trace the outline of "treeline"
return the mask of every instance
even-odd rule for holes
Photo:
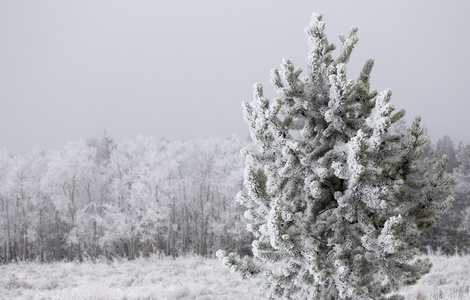
[[[104,257],[122,257],[133,258],[157,253],[175,256],[187,254],[212,256],[219,248],[245,255],[250,252],[251,235],[245,230],[246,224],[243,217],[244,208],[236,203],[235,196],[243,187],[244,158],[240,154],[240,150],[247,145],[236,138],[178,142],[158,141],[148,138],[140,138],[135,141],[116,142],[106,136],[101,139],[90,139],[67,144],[62,151],[45,152],[36,148],[24,154],[13,154],[0,149],[0,262],[24,260],[52,261]],[[451,192],[455,199],[451,209],[443,213],[437,226],[423,232],[420,238],[420,249],[424,251],[430,248],[452,255],[455,251],[470,252],[470,144],[456,144],[446,135],[435,144],[429,143],[425,146],[421,159],[422,175],[433,166],[430,162],[445,154],[449,157],[448,173],[456,177],[457,181]]]
[[[432,167],[431,161],[435,161],[439,157],[446,154],[449,158],[447,172],[456,178],[456,183],[451,189],[450,194],[454,197],[454,201],[451,207],[448,211],[443,212],[439,221],[436,226],[424,231],[420,237],[420,249],[423,251],[430,249],[434,251],[440,251],[445,254],[466,253],[470,253],[470,144],[459,143],[457,146],[449,136],[445,136],[434,144],[429,142],[425,147],[421,160],[422,174]]]
[[[219,249],[223,248],[240,253],[250,251],[242,247],[251,242],[242,217],[244,209],[237,205],[234,197],[242,187],[244,164],[240,151],[244,145],[237,138],[192,141],[188,142],[160,142],[147,138],[140,138],[136,141],[117,143],[106,136],[99,140],[94,139],[84,140],[66,145],[63,150],[49,153],[36,149],[24,154],[12,154],[5,150],[0,152],[0,262],[24,260],[52,261],[104,257],[110,258],[115,256],[132,258],[157,253],[175,256],[185,254],[212,255]]]

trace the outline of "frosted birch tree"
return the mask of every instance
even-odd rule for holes
[[[45,171],[46,161],[43,151],[38,149],[34,149],[23,155],[10,155],[6,151],[2,151],[0,155],[0,169],[2,172],[0,190],[0,215],[3,234],[0,233],[0,240],[4,246],[4,260],[7,261],[14,259],[26,260],[40,255],[42,261],[45,255],[44,250],[47,237],[45,235],[44,215],[48,205],[40,191],[40,181]]]
[[[43,178],[41,183],[43,192],[48,195],[54,204],[55,208],[55,257],[58,261],[61,257],[61,244],[60,240],[65,239],[68,247],[68,259],[72,261],[75,256],[82,261],[86,235],[93,223],[89,218],[90,214],[85,212],[95,197],[90,194],[96,180],[94,174],[96,170],[94,160],[96,156],[96,148],[88,146],[84,140],[81,140],[77,143],[68,143],[64,148],[64,152],[54,152],[50,157],[47,172]]]
[[[454,180],[445,176],[447,157],[435,162],[433,170],[417,180],[410,175],[418,172],[417,161],[426,142],[418,117],[406,131],[393,133],[390,126],[404,116],[404,110],[394,112],[390,89],[381,92],[371,91],[369,79],[374,60],[367,60],[356,81],[348,80],[346,74],[348,60],[357,41],[357,28],[352,28],[348,36],[340,36],[342,45],[337,57],[333,58],[334,45],[328,42],[322,14],[313,14],[311,22],[306,30],[310,47],[305,78],[299,78],[303,70],[295,68],[290,60],[283,60],[281,68],[272,70],[272,80],[277,92],[277,99],[271,100],[264,97],[262,84],[255,84],[253,102],[243,104],[245,121],[249,124],[252,139],[258,146],[257,150],[246,149],[245,192],[238,193],[238,201],[249,209],[244,213],[250,223],[247,228],[256,237],[252,245],[255,260],[239,260],[235,254],[219,251],[217,256],[229,267],[247,277],[261,273],[265,276],[270,298],[302,299],[400,299],[392,293],[404,285],[413,284],[432,267],[428,260],[415,259],[417,239],[421,230],[436,223],[436,212],[449,206],[453,198],[441,199]]]

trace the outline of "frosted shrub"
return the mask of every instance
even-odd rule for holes
[[[403,285],[414,284],[424,274],[429,272],[432,264],[426,259],[415,259],[417,239],[421,230],[435,224],[437,212],[449,206],[451,198],[441,201],[443,195],[453,183],[453,178],[445,178],[447,158],[443,156],[423,178],[417,178],[418,159],[426,142],[418,117],[411,127],[395,134],[388,128],[406,114],[403,110],[396,112],[390,102],[391,91],[370,91],[370,75],[373,65],[373,60],[367,61],[356,81],[348,80],[346,74],[348,60],[357,41],[357,28],[353,28],[347,37],[341,36],[342,46],[336,59],[331,55],[336,46],[328,42],[322,15],[314,14],[307,30],[310,49],[307,61],[306,77],[299,78],[303,71],[295,68],[290,60],[283,60],[281,68],[272,70],[272,80],[277,92],[277,99],[271,100],[264,97],[262,84],[254,84],[254,101],[244,104],[244,117],[250,128],[252,140],[259,146],[257,150],[246,149],[245,192],[239,192],[238,201],[248,208],[244,215],[250,222],[248,229],[256,238],[252,245],[255,259],[239,261],[235,255],[219,251],[218,256],[224,264],[246,277],[263,274],[271,298],[301,299],[398,299],[402,296],[392,294]],[[262,267],[259,261],[265,263],[268,267]]]

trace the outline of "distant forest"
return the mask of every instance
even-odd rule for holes
[[[157,141],[150,138],[142,138],[128,142],[117,142],[105,135],[102,139],[89,139],[67,144],[61,151],[46,152],[36,148],[24,154],[13,154],[6,150],[0,150],[0,263],[24,260],[50,261],[121,257],[132,258],[156,254],[172,256],[191,254],[212,257],[219,248],[243,255],[251,253],[250,246],[252,238],[245,229],[244,208],[236,202],[235,196],[243,187],[244,159],[240,153],[243,148],[252,146],[236,138],[200,140],[184,142]],[[428,143],[423,150],[420,162],[423,174],[433,166],[430,162],[443,155],[449,156],[448,173],[457,178],[457,184],[450,190],[455,199],[452,209],[443,213],[437,226],[422,233],[419,246],[423,252],[430,248],[450,255],[457,251],[466,252],[470,251],[470,144],[455,144],[450,137],[445,136],[435,143]]]

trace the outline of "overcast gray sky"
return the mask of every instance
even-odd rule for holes
[[[470,100],[468,90],[470,83],[470,6],[468,1],[275,1],[271,0],[255,1],[202,0],[194,1],[121,1],[116,0],[68,1],[63,0],[35,1],[0,1],[0,146],[13,151],[29,150],[36,145],[47,150],[62,148],[67,142],[90,137],[101,137],[104,131],[117,140],[133,140],[139,135],[175,140],[216,137],[229,137],[236,134],[244,140],[248,135],[248,127],[242,120],[241,101],[251,101],[253,83],[258,82],[265,84],[265,94],[271,98],[275,92],[269,82],[271,69],[278,66],[283,58],[291,58],[298,67],[304,67],[308,48],[304,29],[308,24],[313,11],[324,13],[330,41],[339,45],[338,35],[347,34],[352,25],[359,26],[359,40],[349,66],[349,78],[355,79],[366,58],[374,58],[376,63],[372,76],[372,88],[380,90],[389,88],[393,90],[392,102],[398,108],[407,109],[407,121],[420,114],[435,143],[445,133],[457,141],[470,142]]]

